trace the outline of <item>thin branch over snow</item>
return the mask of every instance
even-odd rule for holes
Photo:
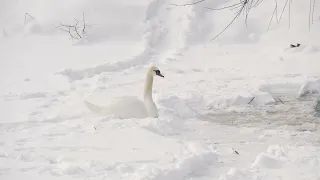
[[[247,1],[248,0],[245,0],[245,1],[242,6],[240,10],[238,11],[236,15],[228,25],[219,33],[213,38],[210,40],[212,41],[216,39],[218,37],[232,25],[234,21],[238,18],[245,8]],[[249,16],[246,16],[246,20],[247,18]]]
[[[184,6],[195,5],[203,2],[207,0],[200,0],[192,3],[182,4],[171,4],[169,5],[178,6]]]
[[[277,2],[276,5],[274,9],[273,13],[268,26],[267,31],[269,30],[271,23],[275,14],[276,14],[277,10]]]
[[[86,36],[87,32],[86,31],[87,28],[91,27],[91,25],[86,24],[84,14],[84,12],[82,16],[82,21],[79,20],[75,18],[73,19],[77,22],[73,25],[66,24],[60,23],[60,25],[56,27],[60,30],[68,33],[72,39],[80,39]],[[82,25],[79,25],[80,24]]]
[[[240,10],[238,10],[235,16],[227,26],[219,33],[214,37],[210,40],[212,41],[216,39],[217,38],[230,27],[241,14],[241,13],[245,14],[245,23],[247,26],[247,21],[249,12],[251,8],[253,2],[252,0],[249,4],[249,0],[245,0],[243,1],[239,1],[241,2],[228,6],[226,6],[221,8],[213,9],[215,8],[210,8],[206,7],[207,9],[212,10],[217,10],[230,9],[230,8],[234,9],[240,8]]]
[[[242,12],[245,17],[245,23],[247,27],[249,14],[252,8],[254,8],[260,5],[265,0],[240,0],[240,2],[239,2],[219,8],[215,8],[205,7],[204,8],[212,11],[229,9],[230,10],[239,9],[235,14],[234,18],[232,19],[230,23],[228,23],[226,27],[213,38],[210,40],[212,41],[216,39],[218,37],[230,27],[237,19],[241,14]],[[292,14],[291,12],[292,0],[286,0],[280,16],[278,20],[278,4],[277,0],[275,0],[275,6],[270,20],[268,26],[267,31],[270,29],[271,23],[274,17],[275,16],[276,16],[276,20],[278,24],[280,23],[284,12],[286,8],[287,6],[288,8],[288,18],[289,28],[290,30]],[[311,27],[311,25],[314,21],[315,0],[309,0],[310,1],[309,20],[309,32]],[[187,6],[196,5],[205,1],[207,0],[199,0],[192,3],[180,4],[171,4],[169,5],[178,6]],[[230,0],[225,1],[221,3],[224,4],[230,2]],[[320,16],[319,19],[317,20],[320,20]]]
[[[36,18],[34,17],[28,13],[25,13],[24,21],[24,25],[26,25],[27,21],[27,18],[31,18],[29,19],[33,20]]]
[[[240,8],[236,13],[235,17],[234,17],[228,25],[220,32],[214,37],[210,40],[212,41],[216,39],[217,38],[230,27],[241,14],[242,12],[245,16],[245,23],[247,26],[247,21],[249,14],[250,11],[252,7],[256,6],[262,2],[264,0],[256,0],[258,1],[253,0],[244,0],[242,1],[240,0],[240,2],[227,6],[225,6],[221,8],[215,8],[205,7],[206,9],[214,11],[217,10],[231,9],[231,10]],[[200,0],[192,3],[180,4],[171,4],[169,5],[180,6],[186,6],[195,5],[205,1],[206,0]],[[223,3],[229,2],[231,0],[227,0]],[[255,3],[253,2],[255,1]]]

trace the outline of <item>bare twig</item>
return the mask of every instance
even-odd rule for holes
[[[239,8],[243,7],[242,6],[242,4],[240,4],[232,8],[229,9],[233,10]]]
[[[86,27],[86,25],[84,17],[84,11],[83,14],[83,23],[84,23],[82,31],[84,34]]]
[[[285,103],[278,97],[279,101],[283,104]]]
[[[286,7],[288,2],[290,1],[288,0],[286,0],[286,2],[284,6],[281,14],[279,19],[279,23],[280,23],[282,16]]]
[[[219,33],[213,38],[210,40],[212,41],[214,40],[222,34],[227,28],[231,26],[234,21],[240,16],[241,12],[243,12],[243,11],[247,4],[248,0],[245,0],[242,5],[241,9],[236,13],[236,15],[226,27]]]
[[[56,27],[60,30],[63,31],[68,32],[71,38],[74,39],[76,38],[72,35],[71,30],[71,28],[67,25],[65,25],[61,23],[60,22],[60,26]]]
[[[254,97],[247,103],[249,104],[256,98]]]
[[[239,2],[241,3],[238,3],[228,6],[220,8],[214,9],[215,8],[206,7],[204,8],[211,10],[221,10],[229,8],[236,6],[242,5],[243,3],[244,2]]]
[[[182,4],[171,4],[169,5],[178,6],[188,6],[198,4],[207,0],[200,0],[192,3]]]
[[[278,4],[277,0],[275,0],[276,6],[276,13],[275,11],[276,15],[275,13],[276,17],[277,23],[279,23],[278,14]]]
[[[289,24],[289,28],[290,30],[291,20],[291,8],[292,0],[289,0],[289,9],[288,13],[289,11],[288,20]]]
[[[311,22],[312,10],[311,12],[312,4],[312,0],[310,0],[309,14],[309,31],[310,33],[311,26]]]
[[[277,10],[277,4],[274,9],[273,13],[268,26],[267,31],[269,30],[271,23],[275,14]]]
[[[35,17],[34,17],[28,13],[25,13],[24,24],[25,25],[27,20],[27,16],[32,19],[35,19]]]
[[[257,0],[257,2],[252,6],[255,7],[256,7],[260,5],[263,1],[264,0]]]
[[[84,12],[82,16],[82,21],[77,20],[79,19],[74,18],[75,22],[76,21],[75,25],[71,25],[65,24],[60,23],[60,26],[56,27],[62,31],[68,32],[71,38],[74,39],[79,39],[83,38],[86,34],[86,28],[91,27],[91,25],[87,25],[85,21],[84,14]],[[78,24],[82,24],[82,28],[80,25]],[[81,31],[78,30],[81,29]]]
[[[314,0],[313,3],[312,16],[312,25],[314,21],[314,16],[315,2],[317,1]]]
[[[265,0],[239,0],[239,2],[233,4],[218,8],[204,7],[206,9],[214,11],[227,9],[232,10],[236,9],[235,15],[231,21],[227,24],[225,28],[214,37],[210,40],[212,41],[214,40],[227,30],[237,19],[241,14],[242,13],[245,17],[245,25],[248,26],[248,20],[250,11],[251,12],[252,8],[254,8],[260,5]],[[287,6],[289,6],[288,9],[288,20],[289,30],[291,27],[291,23],[292,15],[291,8],[293,0],[286,0],[279,18],[278,13],[278,2],[279,1],[275,0],[275,4],[273,12],[270,20],[268,26],[267,31],[269,30],[273,20],[275,16],[278,25],[281,22],[283,14]],[[310,32],[310,27],[314,22],[315,0],[310,0],[309,24],[309,30]],[[198,0],[196,1],[191,3],[181,4],[171,4],[169,5],[178,6],[189,6],[198,4],[207,1],[205,0]],[[226,0],[219,4],[224,4],[229,2],[232,0]],[[320,16],[319,19],[320,21]]]

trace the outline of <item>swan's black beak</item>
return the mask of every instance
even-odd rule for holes
[[[160,70],[155,70],[156,75],[160,76],[160,77],[164,78],[165,77],[161,74]]]

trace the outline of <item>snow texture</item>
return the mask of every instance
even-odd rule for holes
[[[234,17],[238,9],[223,8],[240,2],[235,0],[208,0],[193,5],[179,6],[175,5],[196,2],[195,0],[93,0],[1,0],[0,5],[0,109],[0,180],[32,180],[103,180],[107,179],[118,180],[270,180],[280,179],[301,180],[318,180],[320,176],[320,61],[320,34],[320,8],[318,0],[311,12],[309,1],[292,1],[290,8],[286,7],[280,21],[280,15],[287,0],[277,0],[277,10],[270,23],[276,1],[263,1],[251,9],[246,23],[246,16],[242,14],[228,29],[215,40],[211,41]],[[84,100],[104,105],[129,96],[143,100],[144,83],[148,69],[152,65],[157,66],[165,78],[153,82],[153,98],[158,108],[159,118],[134,118],[124,119],[111,114],[102,116],[90,112],[84,104]],[[84,18],[88,28],[83,32],[86,36],[80,39],[71,38],[69,33],[57,28],[61,23],[71,25]],[[120,102],[118,106],[126,116],[135,109],[130,106],[124,108]],[[302,44],[298,47],[290,48],[290,44]]]

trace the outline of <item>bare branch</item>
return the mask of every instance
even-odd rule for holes
[[[84,17],[84,11],[83,14],[83,23],[84,23],[82,31],[84,34],[85,31],[86,25]]]
[[[72,39],[77,39],[72,35],[71,30],[71,28],[63,25],[62,23],[61,25],[57,27],[59,30],[63,31],[68,32],[70,36]],[[65,29],[66,28],[68,29]]]
[[[313,4],[312,15],[312,25],[314,21],[314,16],[315,2],[317,1],[313,0]]]
[[[277,3],[274,9],[273,13],[268,26],[267,31],[269,30],[271,23],[275,14],[277,10]]]
[[[312,4],[312,0],[310,0],[310,5],[309,9],[310,7],[309,12],[309,33],[311,28],[311,26],[310,28],[311,24],[311,16],[312,16],[311,12]]]
[[[279,23],[280,23],[282,16],[286,7],[289,0],[286,0],[286,2],[283,8],[282,12],[280,16]],[[312,0],[310,0],[310,1],[311,1]]]
[[[91,27],[91,25],[87,25],[85,21],[84,14],[84,12],[83,11],[82,17],[82,21],[79,20],[75,18],[74,17],[75,23],[74,25],[71,25],[60,23],[60,26],[56,27],[60,30],[66,32],[68,32],[71,38],[74,39],[80,39],[84,37],[85,37],[86,33],[86,28]]]
[[[276,15],[275,13],[277,22],[279,25],[278,12],[278,4],[277,0],[275,0],[276,7],[274,8],[276,9],[275,11]]]
[[[263,1],[264,0],[257,0],[257,2],[252,6],[255,7],[256,7],[260,5]]]
[[[170,4],[168,5],[179,6],[186,6],[198,4],[207,0],[200,0],[192,3],[182,4]]]
[[[240,4],[237,6],[229,9],[233,10],[239,8],[241,8],[243,4]]]
[[[27,20],[27,16],[32,19],[35,19],[35,17],[34,17],[28,13],[25,13],[24,24],[25,25]]]
[[[289,28],[290,30],[291,20],[291,8],[292,0],[289,0],[289,12],[288,10],[289,15],[288,16]]]
[[[205,7],[206,9],[213,10],[221,10],[229,8],[236,6],[241,5],[244,3],[242,2],[238,3],[236,3],[236,4],[224,7],[215,9],[213,8]]]
[[[238,0],[241,1],[233,4],[218,8],[204,7],[206,9],[214,11],[229,9],[230,10],[235,10],[235,8],[237,12],[235,14],[234,18],[228,23],[226,27],[213,38],[210,40],[212,41],[216,39],[218,37],[232,25],[241,14],[242,13],[245,17],[245,25],[248,26],[248,20],[250,11],[251,12],[252,8],[254,8],[260,5],[265,0]],[[275,4],[273,12],[268,25],[267,31],[269,30],[273,20],[275,16],[278,25],[281,22],[283,14],[287,6],[289,6],[288,9],[288,16],[289,30],[291,26],[292,11],[291,13],[292,0],[286,0],[279,18],[278,13],[278,2],[279,1],[275,0]],[[309,24],[309,32],[311,27],[310,27],[314,22],[315,0],[310,0]],[[169,5],[178,6],[189,6],[198,4],[203,2],[207,0],[198,0],[192,3],[180,4],[171,4]],[[226,0],[219,4],[224,4],[229,2],[232,0]],[[320,20],[320,16],[319,19],[317,20]]]
[[[239,17],[241,13],[244,9],[247,3],[247,0],[243,3],[243,4],[241,8],[237,13],[236,15],[228,25],[219,33],[213,38],[210,40],[213,41],[214,40],[222,34],[227,28],[231,26],[234,21]]]

